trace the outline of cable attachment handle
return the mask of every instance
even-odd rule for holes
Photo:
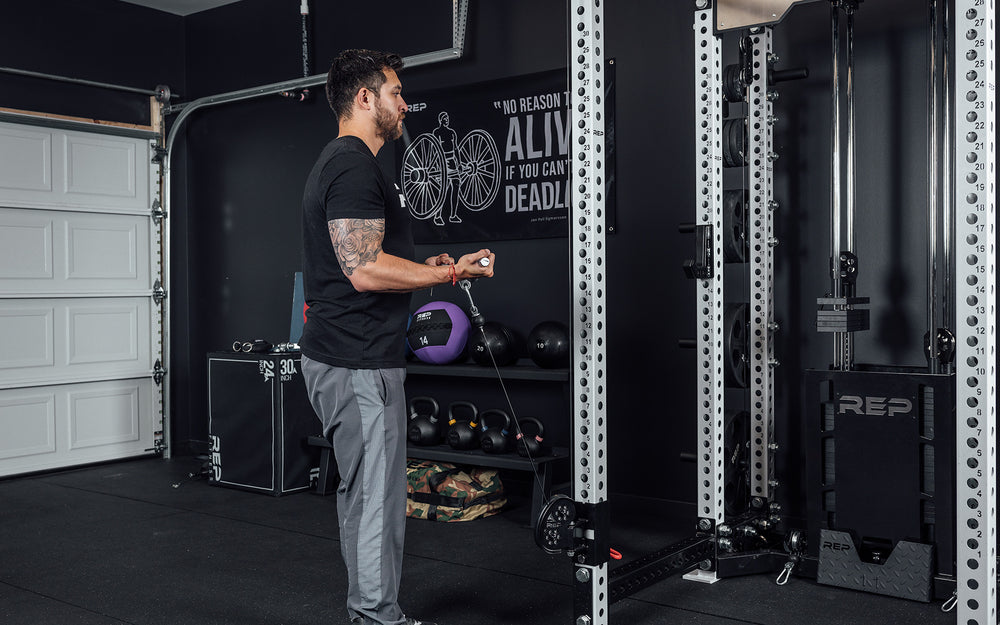
[[[481,315],[471,295],[471,287],[472,281],[469,279],[463,279],[458,281],[458,286],[465,292],[469,302],[469,312],[473,326],[480,327],[484,325],[486,320],[484,316]]]
[[[941,611],[946,613],[952,611],[956,606],[958,601],[957,588],[952,594],[952,596],[941,605]]]
[[[787,562],[786,562],[783,569],[776,580],[776,585],[784,585],[788,582],[792,572],[796,565],[799,559],[798,556],[794,556]]]

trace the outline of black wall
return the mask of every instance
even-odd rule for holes
[[[43,2],[5,2],[0,27],[0,66],[15,69],[151,90],[164,83],[182,95],[185,80],[184,23],[180,17],[114,0],[79,2],[68,0],[47,0]],[[0,72],[0,107],[149,125],[149,96],[64,83]]]
[[[682,277],[681,262],[693,255],[693,240],[676,229],[694,216],[692,2],[635,1],[606,3],[606,56],[616,59],[617,224],[607,239],[607,343],[609,475],[611,491],[690,503],[695,499],[695,468],[679,456],[695,450],[695,354],[676,347],[679,339],[695,336],[694,285]],[[316,155],[337,130],[319,87],[311,101],[300,103],[274,96],[207,108],[192,114],[177,141],[171,214],[173,264],[171,362],[174,453],[197,450],[207,437],[205,353],[229,347],[234,339],[264,338],[277,343],[288,337],[293,273],[298,270],[301,187]],[[873,297],[872,330],[858,341],[858,360],[891,364],[920,364],[924,316],[926,177],[926,120],[924,6],[915,0],[865,3],[858,17],[859,247],[863,265],[859,293]],[[0,65],[150,87],[164,82],[191,99],[295,78],[301,75],[298,1],[246,0],[182,19],[108,0],[86,3],[17,4],[0,27]],[[828,290],[830,58],[828,3],[799,5],[775,32],[780,67],[808,66],[811,78],[781,86],[776,133],[777,236],[775,297],[779,322],[776,419],[782,499],[794,515],[803,513],[801,369],[829,365],[830,340],[814,333],[815,298]],[[463,59],[404,71],[404,92],[461,85],[566,67],[567,5],[563,0],[472,1]],[[339,49],[354,47],[389,49],[408,56],[451,46],[450,3],[382,3],[368,7],[313,1],[313,73],[322,73]],[[478,305],[486,315],[525,333],[539,320],[569,318],[569,253],[567,239],[494,242],[498,276],[473,287]],[[125,119],[141,118],[148,105],[117,95],[80,96],[77,89],[0,74],[0,106]],[[569,442],[568,397],[564,388],[521,382],[510,386],[518,414],[564,420],[555,438]],[[481,408],[502,406],[497,385],[412,377],[412,391],[436,394],[441,400],[476,399]],[[441,287],[414,296],[414,308],[432,297],[464,303],[456,289]],[[745,277],[727,278],[727,299],[737,301],[748,288]],[[127,45],[109,44],[124,31],[134,32]],[[479,246],[462,244],[443,248],[455,255]],[[81,22],[94,25],[86,36],[73,27]],[[734,55],[735,42],[727,36],[726,55]],[[440,250],[421,247],[420,258]]]

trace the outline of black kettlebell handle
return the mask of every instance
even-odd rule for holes
[[[537,432],[534,438],[540,443],[544,438],[544,426],[539,419],[532,417],[523,417],[519,420],[519,424],[532,423],[536,426]],[[528,437],[524,433],[522,427],[520,432],[516,438]]]
[[[418,412],[417,405],[421,403],[429,404],[432,406],[432,410],[428,417],[431,423],[437,423],[439,412],[440,412],[438,402],[430,396],[418,396],[412,398],[409,404],[410,414],[409,420],[412,420],[426,413]]]
[[[502,410],[498,409],[489,409],[484,411],[479,415],[479,419],[481,426],[481,428],[484,432],[488,429],[487,424],[487,415],[498,415],[502,416],[504,420],[504,424],[500,431],[505,434],[509,431],[511,420],[508,414]]]
[[[455,416],[455,408],[460,407],[465,408],[471,411],[471,417],[467,419],[471,428],[476,429],[477,425],[476,420],[478,416],[478,410],[473,403],[466,401],[457,401],[450,404],[448,410],[448,425],[452,426],[459,420]]]

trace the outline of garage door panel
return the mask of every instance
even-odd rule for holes
[[[7,189],[19,191],[52,192],[52,133],[42,130],[30,130],[8,124],[0,124],[0,164],[0,187]]]
[[[0,379],[3,375],[2,370],[15,370],[34,367],[51,367],[55,366],[54,349],[55,308],[51,307],[38,307],[34,301],[30,303],[12,306],[3,305],[0,309],[0,346],[4,346],[0,353]]]
[[[51,384],[72,380],[102,379],[148,375],[152,368],[151,326],[151,298],[110,298],[0,300],[0,319],[3,323],[0,333],[3,342],[0,351],[0,388],[21,385]]]
[[[136,251],[138,235],[138,226],[135,222],[117,225],[108,224],[101,227],[97,224],[92,225],[68,224],[67,255],[67,277],[71,279],[105,279],[114,280],[123,279],[135,281],[137,274]]]
[[[28,209],[0,208],[0,296],[28,296],[36,294],[149,293],[152,289],[150,252],[151,220],[148,216],[62,212]]]
[[[134,198],[136,194],[136,142],[117,139],[104,139],[67,133],[63,138],[65,162],[63,188],[66,194],[99,195],[128,198]]]
[[[155,433],[148,415],[155,411],[154,400],[156,396],[152,381],[146,378],[48,386],[31,389],[0,389],[0,451],[0,476],[58,468],[78,464],[132,457],[142,454],[152,447]]]
[[[139,302],[134,302],[130,305],[115,303],[91,302],[67,306],[68,330],[67,334],[68,358],[68,365],[80,365],[92,363],[109,363],[127,361],[134,361],[138,360]]]
[[[161,357],[160,305],[153,300],[153,283],[159,272],[160,229],[151,216],[152,197],[159,194],[159,167],[149,160],[155,135],[127,129],[69,124],[38,118],[26,122],[0,122],[0,477],[148,454],[158,445],[162,423],[162,391],[152,378],[153,362]]]
[[[68,397],[69,450],[110,445],[127,442],[133,442],[139,439],[139,386],[133,382],[124,386],[116,385],[98,390],[71,392]]]
[[[7,459],[50,454],[56,452],[56,397],[54,392],[48,390],[42,391],[0,391],[0,431],[5,434],[0,440],[0,461]]]
[[[61,129],[27,129],[22,125],[0,122],[0,173],[0,206],[37,208],[45,210],[71,208],[75,210],[148,213],[151,206],[148,173],[150,161],[150,147],[147,139],[93,134]]]
[[[0,211],[0,283],[7,281],[24,286],[27,280],[51,280],[53,276],[53,221],[48,218],[35,219],[30,221],[17,218],[13,215]]]

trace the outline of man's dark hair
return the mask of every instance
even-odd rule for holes
[[[328,73],[326,85],[327,98],[331,108],[338,119],[350,113],[352,100],[362,86],[378,94],[386,79],[383,70],[388,68],[398,72],[403,66],[403,60],[398,54],[362,49],[353,49],[341,52],[334,60]]]

